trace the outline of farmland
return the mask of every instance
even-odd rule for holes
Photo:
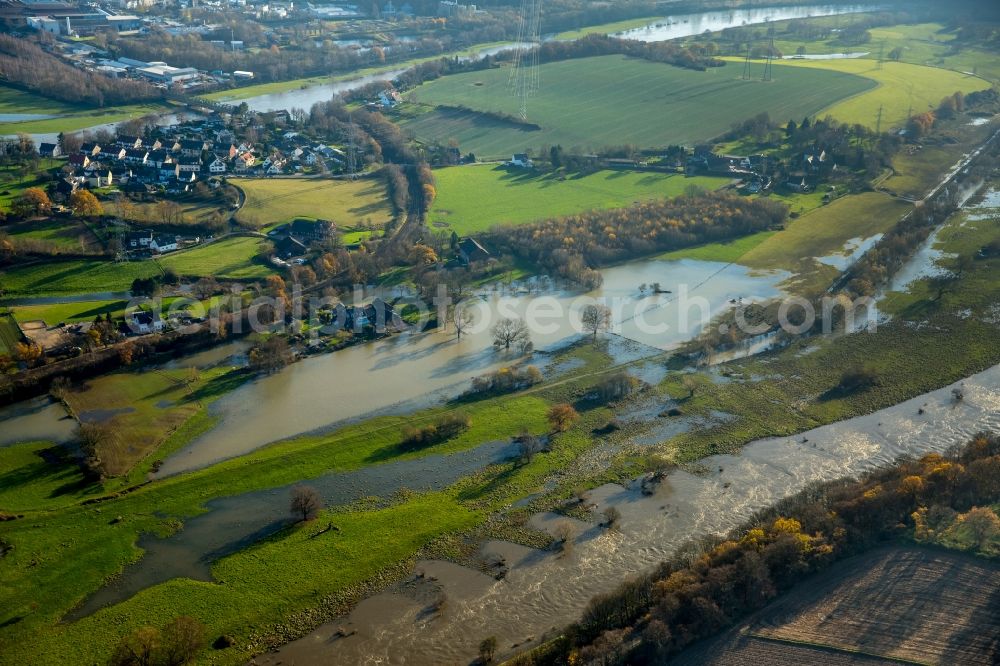
[[[740,81],[738,67],[730,66],[700,72],[619,56],[605,56],[550,63],[539,67],[541,89],[529,104],[529,122],[541,126],[540,130],[475,111],[489,111],[516,115],[518,101],[507,92],[507,72],[497,69],[448,76],[420,86],[409,94],[421,107],[409,109],[402,125],[421,140],[446,142],[454,137],[464,152],[474,152],[478,157],[507,155],[547,144],[560,144],[566,148],[595,148],[626,143],[648,146],[695,144],[726,132],[733,123],[766,111],[774,118],[786,119],[813,115],[839,101],[874,87],[876,82],[853,73],[775,65],[774,82]],[[472,109],[437,109],[439,105]]]
[[[990,88],[990,83],[978,77],[935,67],[927,67],[901,62],[884,62],[880,69],[878,63],[866,59],[837,59],[831,60],[785,60],[783,67],[857,75],[870,79],[877,83],[877,87],[831,104],[823,109],[821,115],[828,114],[845,123],[855,123],[875,127],[880,106],[882,110],[882,129],[902,125],[910,111],[920,113],[937,107],[942,98],[957,91],[967,93]],[[779,70],[775,72],[775,79],[782,75]]]
[[[550,217],[569,215],[594,209],[624,207],[639,201],[677,196],[691,185],[712,190],[729,182],[726,178],[704,177],[687,178],[678,174],[650,173],[618,171],[602,171],[586,175],[569,175],[564,178],[553,174],[539,174],[533,171],[509,170],[502,166],[480,165],[441,169],[435,173],[438,195],[430,212],[429,220],[433,227],[450,229],[461,235],[484,231],[497,224],[517,224]]]
[[[246,193],[247,201],[236,216],[240,222],[257,228],[268,227],[297,218],[328,219],[342,227],[353,227],[366,221],[372,227],[380,227],[392,220],[393,212],[386,196],[385,186],[380,180],[364,179],[353,181],[338,181],[297,178],[277,178],[273,179],[243,179],[233,182]]]
[[[851,558],[797,587],[764,609],[747,629],[735,629],[684,654],[673,663],[718,666],[751,663],[788,664],[883,664],[901,661],[911,663],[989,665],[1000,646],[995,629],[1000,623],[1000,609],[993,598],[1000,583],[1000,568],[993,562],[958,554],[915,548],[890,548]]]

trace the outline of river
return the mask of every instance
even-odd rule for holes
[[[658,564],[691,539],[729,531],[746,521],[753,513],[803,489],[811,482],[831,480],[889,464],[900,456],[939,452],[969,440],[979,430],[1000,430],[1000,365],[962,381],[966,399],[956,403],[948,386],[871,414],[831,424],[791,437],[760,440],[747,445],[739,455],[717,455],[701,461],[706,473],[672,472],[654,496],[643,495],[638,480],[626,486],[607,484],[588,493],[588,502],[595,504],[593,521],[576,521],[544,513],[533,515],[531,525],[553,533],[557,524],[570,523],[576,536],[569,556],[534,550],[505,542],[486,542],[482,557],[503,556],[510,570],[502,581],[450,563],[431,561],[417,563],[415,580],[431,580],[447,601],[441,613],[427,612],[427,603],[412,599],[405,584],[363,601],[349,616],[322,626],[305,637],[255,659],[256,664],[394,664],[421,665],[468,663],[476,654],[479,641],[488,636],[497,636],[501,656],[534,645],[577,618],[589,599]],[[618,528],[611,531],[598,526],[600,511],[614,506],[622,515]]]

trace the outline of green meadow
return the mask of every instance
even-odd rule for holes
[[[727,183],[729,179],[714,177],[688,177],[678,174],[626,171],[602,171],[585,175],[570,174],[563,176],[488,164],[446,168],[434,172],[438,194],[429,214],[429,221],[433,227],[452,230],[461,235],[485,231],[496,225],[517,224],[552,217],[576,214],[587,210],[625,207],[638,202],[676,196],[693,186],[705,189],[715,189]]]
[[[701,72],[620,56],[604,56],[549,63],[539,67],[540,90],[528,102],[528,122],[538,125],[538,129],[479,112],[496,112],[513,116],[518,113],[518,101],[507,91],[507,70],[494,69],[449,76],[424,84],[408,94],[410,100],[418,104],[403,108],[403,126],[421,140],[445,143],[455,138],[463,152],[473,152],[479,157],[503,156],[548,144],[559,144],[568,149],[591,149],[627,143],[643,146],[692,145],[712,138],[730,129],[732,124],[763,112],[781,120],[815,114],[841,100],[873,88],[877,83],[854,73],[774,65],[774,82],[741,81],[739,66],[730,65]]]

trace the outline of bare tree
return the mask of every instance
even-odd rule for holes
[[[509,350],[512,344],[521,344],[522,347],[525,342],[530,342],[529,333],[527,326],[523,320],[519,318],[503,318],[492,329],[494,346],[498,348],[502,347],[506,350]]]
[[[610,529],[615,527],[621,519],[621,515],[619,510],[612,506],[608,506],[603,512],[604,520],[605,518],[604,526]]]
[[[301,521],[307,521],[316,517],[323,504],[321,496],[316,489],[309,486],[302,485],[298,485],[292,488],[290,496],[290,512],[301,516]]]
[[[80,448],[84,456],[83,465],[85,472],[90,476],[98,480],[103,480],[107,472],[105,464],[102,458],[102,453],[106,451],[112,451],[117,448],[119,441],[116,431],[106,423],[83,423],[78,427],[77,435],[80,442]]]
[[[161,663],[173,666],[178,666],[192,662],[205,643],[205,627],[197,620],[189,616],[178,616],[166,625],[162,633],[162,656]]]
[[[567,555],[572,551],[573,541],[573,527],[568,521],[564,521],[557,524],[554,530],[555,538],[555,543],[563,555]]]
[[[473,323],[473,313],[469,308],[460,306],[455,306],[452,313],[452,318],[456,333],[457,339],[461,339],[463,333],[471,327]]]
[[[606,306],[598,304],[590,304],[583,309],[581,318],[583,325],[587,331],[590,331],[595,340],[599,331],[610,329],[611,321],[611,310]]]
[[[479,648],[479,659],[482,664],[490,664],[494,659],[498,642],[496,636],[491,636],[481,641]]]
[[[526,464],[530,463],[535,454],[543,450],[543,445],[541,439],[525,430],[517,438],[518,448],[522,462]]]

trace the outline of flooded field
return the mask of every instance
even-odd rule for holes
[[[0,446],[21,442],[46,440],[58,443],[70,442],[73,438],[77,422],[68,416],[62,405],[51,400],[47,395],[0,408]]]
[[[652,567],[693,537],[723,533],[739,525],[756,511],[804,488],[809,482],[833,479],[891,463],[901,455],[919,455],[963,443],[979,430],[1000,428],[1000,365],[963,381],[965,401],[955,403],[949,386],[866,416],[824,426],[794,437],[763,440],[749,444],[740,455],[714,456],[701,461],[706,473],[697,475],[678,470],[670,474],[654,496],[643,495],[638,479],[627,487],[608,485],[593,490],[587,498],[595,507],[595,519],[587,523],[544,513],[532,517],[532,525],[551,531],[559,524],[571,524],[575,534],[572,552],[564,556],[502,542],[486,543],[482,554],[504,556],[510,572],[500,581],[450,565],[423,562],[416,571],[433,575],[449,602],[442,613],[427,613],[419,603],[405,602],[397,589],[363,602],[352,614],[256,660],[260,664],[417,664],[467,663],[476,653],[478,642],[486,636],[497,635],[501,654],[532,644],[576,618],[592,595],[611,590],[626,577]],[[612,531],[598,525],[599,512],[612,505],[622,514],[620,526]]]
[[[125,600],[147,587],[178,577],[212,581],[210,566],[212,562],[266,537],[293,523],[288,511],[291,485],[212,500],[207,503],[207,512],[185,521],[183,529],[164,540],[147,534],[137,543],[145,552],[141,560],[125,569],[122,575],[96,593],[71,615],[71,619],[87,616],[105,606]],[[489,465],[508,459],[516,454],[516,446],[505,441],[487,443],[467,451],[446,455],[436,455],[367,467],[354,471],[333,473],[309,480],[309,485],[321,493],[326,507],[341,506],[369,496],[387,497],[402,489],[425,491],[440,489]]]
[[[310,358],[243,386],[218,400],[211,408],[220,424],[178,453],[166,459],[158,474],[163,476],[198,468],[298,434],[316,431],[375,413],[402,413],[452,397],[466,389],[471,378],[519,360],[520,354],[494,350],[490,328],[500,315],[525,317],[533,312],[540,323],[531,336],[537,350],[553,349],[580,336],[572,320],[586,304],[603,299],[612,307],[618,335],[647,347],[645,355],[677,346],[700,333],[702,323],[742,298],[744,302],[761,301],[781,295],[778,285],[788,273],[752,271],[741,266],[685,259],[674,261],[655,260],[636,262],[604,270],[604,286],[587,294],[559,291],[531,295],[488,292],[477,305],[474,328],[458,340],[451,330],[399,334],[385,339]],[[618,364],[634,358],[634,348],[617,339],[610,349]],[[639,286],[656,282],[673,293],[640,293]],[[529,362],[545,365],[545,356],[537,353]]]

